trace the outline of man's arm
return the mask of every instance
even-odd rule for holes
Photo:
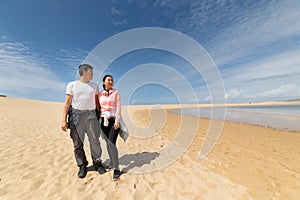
[[[100,114],[100,105],[99,101],[98,94],[96,95],[95,96],[96,109]]]
[[[68,126],[67,123],[67,118],[68,112],[72,102],[72,95],[66,94],[65,103],[63,108],[63,112],[62,121],[61,128],[63,131],[67,131]]]
[[[95,94],[95,99],[96,109],[97,119],[99,120],[100,119],[101,111],[101,107],[100,106],[98,94],[96,96]]]

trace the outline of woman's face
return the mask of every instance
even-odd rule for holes
[[[111,77],[106,77],[105,81],[102,83],[105,85],[105,89],[108,89],[106,90],[112,89],[112,88],[114,84],[113,78]]]

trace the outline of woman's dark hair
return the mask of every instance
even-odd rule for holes
[[[108,74],[104,76],[102,80],[104,82],[105,81],[107,77],[111,77],[113,80],[113,76]],[[103,88],[105,91],[105,85],[103,83]]]

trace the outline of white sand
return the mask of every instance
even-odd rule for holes
[[[120,166],[125,172],[117,182],[111,181],[112,171],[100,176],[96,171],[89,171],[84,179],[77,178],[77,167],[74,159],[72,142],[68,133],[60,132],[60,126],[63,104],[48,102],[9,98],[0,98],[0,159],[0,199],[143,199],[284,199],[296,199],[300,197],[300,136],[299,132],[293,132],[281,131],[253,125],[226,122],[221,136],[212,152],[202,161],[197,154],[207,131],[210,120],[186,116],[191,126],[190,129],[184,129],[184,134],[189,134],[189,130],[196,129],[192,126],[199,123],[195,137],[186,153],[169,163],[167,153],[173,154],[171,146],[175,150],[174,142],[180,122],[183,118],[177,114],[166,112],[153,112],[152,116],[158,118],[163,115],[166,123],[161,123],[161,120],[154,120],[151,125],[147,106],[140,106],[130,107],[130,112],[126,119],[129,125],[129,130],[133,133],[125,144],[120,138],[117,143],[120,151]],[[176,105],[163,106],[167,108],[176,108]],[[167,166],[160,168],[161,163],[167,163]],[[190,143],[182,138],[182,143]],[[130,124],[131,120],[138,125]],[[104,160],[108,155],[104,153]],[[140,136],[147,137],[141,140]],[[89,154],[87,159],[91,160]]]

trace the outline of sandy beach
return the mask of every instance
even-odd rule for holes
[[[220,137],[212,150],[204,159],[200,159],[198,153],[205,138],[211,121],[207,119],[173,113],[167,110],[178,108],[178,105],[146,106],[123,106],[124,119],[131,134],[125,144],[120,138],[118,144],[120,160],[120,167],[123,172],[120,181],[112,182],[112,171],[100,175],[91,168],[84,180],[76,177],[78,169],[74,159],[72,142],[69,136],[69,132],[65,133],[60,130],[63,103],[48,102],[11,98],[0,98],[0,159],[0,199],[127,199],[272,199],[300,199],[300,132],[281,130],[255,125],[241,123],[225,122]],[[103,160],[107,163],[107,154],[104,147]],[[89,161],[91,162],[89,151],[86,146]],[[189,108],[196,105],[184,105]],[[271,102],[270,106],[279,102]],[[282,102],[288,105],[292,102]]]

